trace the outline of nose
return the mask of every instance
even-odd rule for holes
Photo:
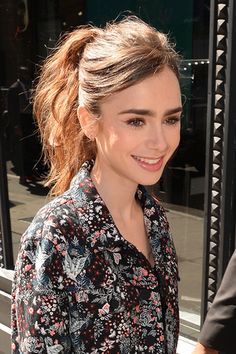
[[[150,130],[149,135],[147,141],[147,147],[151,150],[157,150],[162,153],[166,152],[168,148],[168,142],[166,137],[165,132],[162,126],[161,126],[154,129],[154,128]]]

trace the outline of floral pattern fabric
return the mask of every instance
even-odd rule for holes
[[[163,208],[140,185],[137,191],[137,196],[143,208],[145,224],[156,264],[153,268],[145,257],[137,248],[122,237],[115,225],[111,215],[95,188],[90,177],[92,163],[87,160],[73,180],[69,190],[49,203],[38,212],[28,229],[22,237],[21,246],[16,265],[12,296],[12,352],[25,354],[36,353],[79,353],[83,354],[110,353],[120,353],[124,354],[139,353],[175,354],[176,350],[179,323],[178,314],[177,282],[178,276],[176,254]]]

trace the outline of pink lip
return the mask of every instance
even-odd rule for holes
[[[142,161],[138,159],[133,156],[132,156],[139,166],[148,171],[155,172],[161,169],[161,168],[163,164],[164,159],[165,158],[161,157],[158,162],[155,163],[151,163],[151,164],[144,161]]]

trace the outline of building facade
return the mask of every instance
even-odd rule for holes
[[[236,93],[235,73],[236,39],[236,11],[233,0],[218,1],[214,0],[184,0],[180,2],[172,0],[116,0],[109,2],[98,0],[2,0],[0,6],[0,59],[1,63],[0,70],[0,160],[1,164],[0,177],[1,195],[0,272],[0,343],[5,343],[0,352],[8,353],[10,313],[10,293],[13,270],[21,235],[27,227],[38,209],[47,201],[47,191],[39,177],[47,172],[40,154],[40,141],[35,133],[30,100],[30,95],[33,82],[37,76],[38,67],[54,46],[61,35],[79,25],[90,23],[100,26],[108,21],[130,13],[135,14],[154,26],[159,30],[169,34],[182,58],[180,69],[184,109],[181,132],[181,142],[177,152],[167,167],[161,181],[153,187],[166,209],[178,255],[180,272],[180,301],[181,335],[194,341],[197,339],[201,324],[214,297],[229,259],[235,247],[236,191],[235,181],[236,173],[236,101],[233,97]],[[13,92],[21,77],[25,80],[20,92],[21,100],[18,105]],[[20,110],[21,105],[27,106],[27,117],[23,124]]]

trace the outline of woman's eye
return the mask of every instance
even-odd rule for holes
[[[167,118],[164,122],[165,124],[170,125],[174,125],[180,122],[181,118],[182,117],[171,117]]]
[[[143,125],[144,123],[145,122],[141,119],[139,118],[135,118],[133,119],[129,119],[127,122],[127,124],[132,126],[135,127],[139,127]]]

